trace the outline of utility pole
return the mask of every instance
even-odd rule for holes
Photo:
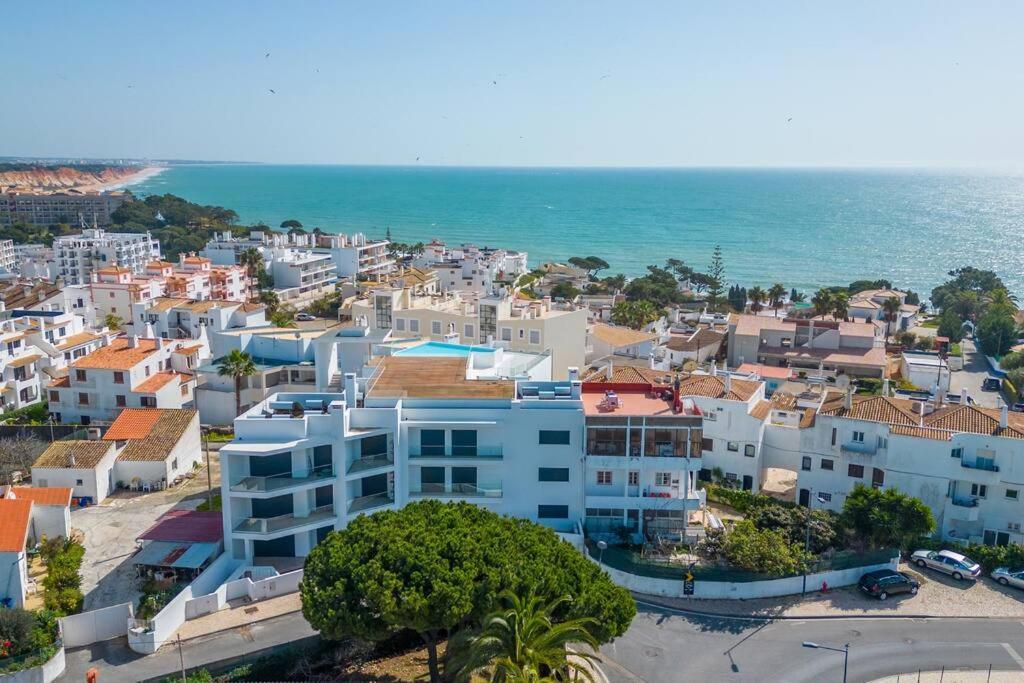
[[[186,683],[187,679],[183,657],[182,645],[181,644],[180,634],[176,634],[176,638],[179,654],[180,663],[181,667],[181,678],[183,683]]]

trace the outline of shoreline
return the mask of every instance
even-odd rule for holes
[[[136,172],[109,182],[80,186],[73,188],[80,191],[93,192],[107,192],[124,188],[142,182],[160,174],[168,168],[167,166],[148,166]]]

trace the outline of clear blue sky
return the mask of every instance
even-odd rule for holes
[[[613,166],[994,166],[1024,169],[1024,2],[641,2],[235,2],[177,0],[173,2],[11,2],[3,7],[0,155],[178,158],[306,163],[413,164],[512,165]]]

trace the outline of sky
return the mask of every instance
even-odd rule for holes
[[[8,2],[3,11],[0,156],[171,158],[298,163],[534,166],[891,166],[1024,168],[1024,2],[944,1],[855,2],[532,2],[283,2],[233,1],[117,2]]]

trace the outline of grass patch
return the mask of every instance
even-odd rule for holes
[[[222,508],[222,497],[220,493],[217,493],[212,496],[212,506],[210,498],[205,500],[196,508],[196,511],[204,512],[207,511],[220,511]]]

